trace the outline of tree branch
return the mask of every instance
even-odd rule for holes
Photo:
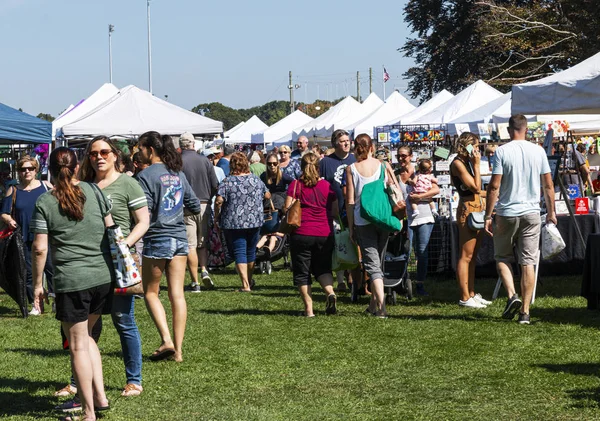
[[[542,60],[546,60],[546,63],[548,60],[562,58],[565,56],[559,54],[555,54],[553,55],[544,56],[536,57],[527,57],[520,61],[510,66],[502,71],[496,75],[487,80],[492,81],[498,78],[507,72],[518,66],[530,61]]]

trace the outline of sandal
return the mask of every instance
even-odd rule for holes
[[[170,357],[174,355],[176,351],[175,350],[174,348],[166,348],[162,350],[158,349],[157,349],[154,353],[150,355],[149,359],[152,361],[158,361],[163,360]]]
[[[121,394],[121,396],[127,397],[138,396],[143,392],[143,388],[141,385],[128,383],[124,388]]]
[[[73,386],[69,383],[68,385],[61,389],[55,392],[54,395],[56,397],[65,397],[75,395],[77,394],[77,388]]]

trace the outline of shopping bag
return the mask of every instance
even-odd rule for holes
[[[334,232],[334,248],[332,258],[332,269],[333,271],[354,269],[359,263],[358,254],[356,245],[351,241],[349,230],[344,229],[342,224],[341,230]]]
[[[111,253],[115,274],[116,288],[128,288],[140,283],[142,279],[139,272],[137,265],[125,241],[125,238],[120,227],[118,225],[114,225],[107,228]]]
[[[14,229],[6,228],[0,231],[0,286],[18,305],[23,317],[28,317],[28,302],[26,286],[26,281],[27,275],[24,250],[24,245],[22,236],[21,227]]]
[[[385,168],[382,164],[380,178],[365,185],[362,190],[360,200],[360,204],[361,208],[360,213],[362,217],[371,223],[385,230],[392,231],[401,231],[401,225],[400,220],[392,214],[392,207],[385,189],[384,182]]]
[[[541,235],[542,239],[542,259],[549,259],[559,254],[566,246],[566,245],[558,229],[555,224],[547,224],[542,227]]]

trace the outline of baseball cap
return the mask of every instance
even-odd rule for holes
[[[207,148],[203,150],[202,154],[205,156],[215,155],[219,153],[220,152],[219,148],[215,147],[210,147],[212,148]]]
[[[184,132],[179,138],[179,143],[180,147],[185,149],[195,145],[195,141],[194,137],[191,133],[187,132]]]

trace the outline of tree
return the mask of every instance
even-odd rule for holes
[[[54,121],[56,119],[52,115],[43,113],[39,113],[36,117],[47,121],[50,122]]]
[[[237,110],[226,106],[218,102],[214,102],[212,103],[207,103],[199,104],[191,110],[196,113],[201,114],[209,118],[222,122],[224,127],[224,131],[226,131],[245,120]]]
[[[416,35],[398,50],[415,60],[416,64],[403,75],[409,80],[409,92],[413,98],[429,99],[434,92],[446,89],[457,92],[480,78],[505,93],[514,84],[536,79],[567,68],[596,53],[600,48],[600,38],[596,23],[600,17],[600,11],[595,0],[410,0],[404,10],[405,20]]]

